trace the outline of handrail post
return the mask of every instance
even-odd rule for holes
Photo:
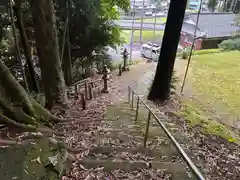
[[[131,94],[129,93],[131,93],[130,89],[131,91],[130,86],[128,86],[128,101],[129,105],[130,103]]]
[[[133,109],[134,105],[134,91],[132,91],[132,99],[131,106]]]
[[[148,117],[147,122],[145,134],[144,139],[144,148],[146,148],[147,140],[148,138],[149,128],[151,117],[151,110],[149,109]]]
[[[135,124],[137,122],[139,109],[139,96],[137,96],[137,105],[135,119]]]

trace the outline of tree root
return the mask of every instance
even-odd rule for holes
[[[2,123],[13,126],[17,127],[21,129],[24,129],[24,131],[32,132],[36,132],[49,133],[59,135],[61,136],[65,134],[60,132],[55,132],[52,130],[48,128],[40,128],[29,125],[26,125],[15,121],[11,119],[0,113],[0,119],[1,123]]]
[[[37,124],[36,119],[33,118],[26,114],[25,112],[18,108],[14,108],[4,97],[0,97],[0,106],[4,109],[4,113],[5,111],[7,115],[8,113],[10,117],[16,119],[20,122],[22,122],[28,124],[32,124],[36,125]]]
[[[25,139],[39,139],[46,138],[53,144],[58,145],[63,148],[72,153],[77,153],[81,152],[81,150],[72,148],[67,145],[63,142],[57,140],[51,137],[46,137],[41,134],[36,134],[38,135],[31,135],[25,136],[21,139],[27,140]]]
[[[48,123],[51,122],[55,123],[68,121],[67,119],[61,118],[58,117],[54,115],[49,111],[36,102],[33,98],[31,101],[34,108],[38,113],[39,114],[41,114],[41,117],[38,117],[44,119],[44,122]]]

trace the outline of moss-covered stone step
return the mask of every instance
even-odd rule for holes
[[[119,161],[103,160],[99,160],[83,159],[85,160],[80,160],[79,162],[83,167],[87,169],[103,167],[103,171],[108,172],[110,172],[114,170],[119,170],[119,169],[125,172],[131,172],[136,170],[145,169],[154,169],[160,171],[167,172],[171,174],[173,180],[187,180],[192,178],[188,176],[188,169],[187,169],[185,164],[183,163],[169,162],[159,162],[155,161],[147,163],[148,162],[140,161],[123,161],[117,160]]]
[[[0,180],[10,180],[14,179],[18,180],[56,180],[61,178],[61,176],[68,165],[69,165],[67,161],[66,150],[62,148],[55,144],[53,144],[47,139],[41,139],[37,140],[29,140],[20,145],[16,145],[4,148],[0,148]]]

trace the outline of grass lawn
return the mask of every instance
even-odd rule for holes
[[[145,42],[145,43],[149,41],[152,41],[153,39],[153,30],[143,30],[142,33],[143,42]],[[131,30],[122,30],[121,32],[121,36],[122,40],[123,40],[127,43],[129,43],[130,42]],[[140,30],[136,30],[135,29],[134,34],[133,42],[136,43],[140,42]],[[156,32],[155,30],[155,39],[159,39],[160,42],[160,38],[161,40],[164,32],[165,31],[161,31],[157,30]]]
[[[165,17],[157,17],[156,20],[157,23],[165,23],[167,18]],[[145,18],[144,17],[143,22],[150,22],[154,23],[155,22],[155,18],[153,17],[148,17],[150,18]],[[141,19],[137,19],[137,20],[134,21],[136,22],[141,22]]]
[[[194,56],[192,57],[191,70],[188,78],[191,82],[191,92],[192,98],[190,101],[189,99],[185,101],[185,107],[182,113],[193,125],[201,125],[206,133],[218,135],[227,139],[230,141],[239,140],[239,134],[232,132],[233,128],[239,128],[240,133],[240,123],[238,119],[240,115],[239,107],[240,107],[240,51],[233,51],[229,52]],[[189,92],[189,88],[187,91]]]

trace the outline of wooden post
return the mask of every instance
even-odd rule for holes
[[[131,107],[133,108],[134,107],[133,102],[134,104],[134,91],[132,91],[132,98]]]
[[[119,64],[119,72],[118,76],[121,76],[122,74],[122,64]]]
[[[91,101],[92,97],[92,88],[90,84],[89,85],[88,89],[89,87],[89,98]]]
[[[145,134],[144,139],[144,147],[146,147],[147,140],[148,138],[149,128],[151,117],[151,111],[149,110],[147,122]]]
[[[78,88],[76,83],[75,88],[75,97],[78,93]]]
[[[96,98],[97,97],[96,92],[96,88],[93,88],[92,93],[93,91],[93,98]]]
[[[80,93],[81,99],[81,105],[83,110],[87,109],[86,108],[86,100],[84,96],[84,93]]]
[[[137,95],[137,105],[135,119],[135,124],[137,122],[139,109],[139,97]]]
[[[104,65],[103,75],[102,80],[103,78],[104,87],[102,92],[104,93],[108,93],[109,91],[108,90],[108,86],[107,82],[108,78],[108,70],[106,65]]]
[[[131,90],[129,86],[128,87],[128,101],[129,105],[130,103],[131,94],[129,93],[131,93],[130,89]]]
[[[70,98],[70,93],[68,88],[67,93],[67,97]]]
[[[85,99],[88,99],[88,91],[87,87],[88,85],[86,80],[85,82],[85,88],[84,86],[85,90]]]

